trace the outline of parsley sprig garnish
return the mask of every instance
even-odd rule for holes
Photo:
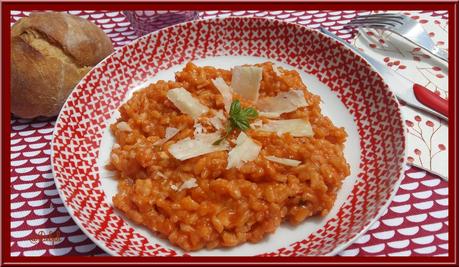
[[[222,141],[228,137],[230,133],[236,129],[240,129],[241,131],[245,131],[250,129],[250,121],[254,120],[258,116],[258,112],[254,108],[250,107],[246,108],[241,107],[240,100],[234,100],[231,104],[229,114],[229,118],[225,130],[225,134],[219,139],[212,144],[215,145],[219,145]]]

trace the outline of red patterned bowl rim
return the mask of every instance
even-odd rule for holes
[[[82,79],[75,87],[71,94],[68,97],[56,120],[56,124],[53,133],[53,137],[51,143],[51,160],[52,172],[59,196],[63,201],[64,205],[75,222],[88,238],[110,255],[118,255],[108,248],[104,242],[96,238],[82,225],[80,219],[75,215],[75,211],[69,204],[61,189],[61,185],[56,175],[55,162],[55,153],[54,149],[58,123],[61,122],[61,117],[64,111],[69,106],[69,101],[78,89],[86,82],[86,78],[92,75],[94,71],[104,65],[108,59],[115,55],[124,48],[134,46],[142,40],[155,35],[162,31],[165,31],[171,28],[187,25],[191,25],[195,23],[227,20],[249,20],[272,21],[278,21],[277,26],[282,25],[290,27],[304,28],[309,32],[313,32],[320,35],[334,43],[339,47],[352,53],[357,61],[364,62],[372,74],[378,76],[384,85],[384,88],[395,103],[397,108],[397,118],[401,122],[399,126],[401,126],[403,139],[401,142],[403,152],[401,156],[402,161],[399,161],[399,176],[393,184],[390,195],[386,202],[378,208],[377,214],[357,233],[345,242],[338,245],[331,251],[324,256],[332,256],[337,254],[341,251],[345,249],[369,229],[385,212],[392,201],[402,181],[404,173],[404,167],[406,163],[406,127],[403,121],[399,102],[384,80],[375,68],[359,55],[349,48],[332,38],[315,29],[309,28],[303,25],[287,22],[281,20],[258,17],[244,17],[230,16],[228,17],[218,18],[198,19],[193,21],[189,21],[169,26],[143,36],[116,50],[99,63],[89,72]]]

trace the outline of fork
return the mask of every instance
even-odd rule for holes
[[[351,20],[347,25],[352,27],[373,28],[387,30],[399,35],[414,44],[423,48],[444,61],[448,62],[448,53],[444,50],[435,45],[433,41],[421,25],[416,21],[402,14],[394,14],[386,13],[384,14],[379,14],[361,15]]]

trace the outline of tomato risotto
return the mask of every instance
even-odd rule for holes
[[[117,194],[113,199],[114,205],[133,221],[147,227],[156,234],[187,251],[235,246],[245,242],[258,242],[274,231],[284,222],[295,225],[314,215],[323,216],[329,212],[344,178],[351,173],[343,154],[344,143],[347,135],[344,129],[334,126],[330,119],[321,114],[320,97],[309,92],[296,71],[281,68],[269,62],[261,64],[238,66],[228,70],[197,66],[190,62],[175,77],[175,81],[159,81],[138,91],[119,109],[121,116],[110,128],[117,141],[113,147],[108,168],[115,171],[119,181]]]

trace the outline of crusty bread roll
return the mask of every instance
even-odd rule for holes
[[[11,32],[11,112],[21,118],[32,118],[40,116],[50,117],[58,114],[63,104],[73,88],[90,69],[113,51],[112,43],[105,33],[93,23],[79,17],[63,13],[48,12],[44,13],[33,13],[28,17],[23,18],[13,25]]]

